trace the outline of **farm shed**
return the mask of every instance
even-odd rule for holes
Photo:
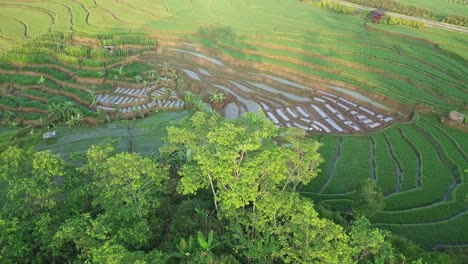
[[[466,117],[462,114],[456,111],[451,111],[449,114],[449,119],[452,121],[454,121],[460,124],[462,123],[465,118]]]

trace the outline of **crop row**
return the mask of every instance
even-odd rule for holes
[[[327,136],[322,138],[321,146],[319,152],[324,159],[324,162],[320,166],[320,172],[316,178],[307,185],[302,187],[300,191],[315,192],[319,192],[327,182],[329,179],[330,173],[333,173],[334,167],[332,167],[334,160],[338,158],[337,155],[337,149],[339,146],[341,140],[337,137],[333,137]]]
[[[450,220],[432,223],[400,225],[401,224],[378,224],[376,227],[387,229],[397,234],[409,237],[425,246],[431,247],[436,245],[443,244],[453,245],[460,244],[466,244],[467,240],[467,233],[466,224],[468,221],[468,212],[466,212]]]
[[[400,129],[389,129],[382,133],[374,134],[377,182],[386,194],[395,192],[399,180],[401,185],[400,193],[390,195],[386,198],[387,204],[386,211],[402,210],[424,206],[443,201],[453,181],[453,175],[451,169],[441,159],[430,142],[412,126],[404,126]],[[364,177],[371,177],[370,148],[369,138],[361,137],[345,137],[340,155],[330,182],[325,189],[325,193],[345,193],[353,190],[355,185]],[[322,165],[322,171],[316,181],[307,186],[303,187],[302,191],[317,192],[328,177],[330,162],[334,159],[337,137],[334,143],[321,151],[328,162]],[[453,148],[448,147],[442,150],[460,166],[466,167],[466,162],[461,154]],[[445,135],[440,132],[429,130],[444,146],[452,143]],[[393,159],[385,139],[386,137],[396,159]],[[422,187],[414,189],[419,176]],[[397,170],[398,163],[401,167],[401,175],[398,179]],[[324,137],[323,141],[330,141],[329,137]],[[414,150],[408,142],[415,146]],[[356,153],[360,154],[359,158],[356,158]],[[425,126],[425,121],[419,122]]]
[[[454,59],[447,56],[442,56],[436,51],[432,45],[417,43],[418,42],[409,44],[407,40],[403,41],[396,39],[391,39],[392,45],[381,45],[381,35],[371,36],[366,34],[365,39],[369,42],[366,43],[359,39],[355,42],[349,42],[350,38],[341,36],[332,36],[324,38],[322,34],[301,40],[287,35],[281,37],[277,35],[273,37],[265,36],[267,43],[313,51],[322,54],[339,58],[343,58],[342,56],[348,55],[347,60],[355,61],[365,57],[376,59],[381,59],[383,63],[386,61],[406,65],[410,68],[421,70],[430,74],[434,74],[444,79],[446,78],[449,80],[454,78],[445,76],[444,71],[436,71],[432,68],[440,68],[450,71],[454,70],[458,77],[463,77],[465,65],[458,59]],[[243,41],[233,43],[236,47],[243,48],[248,48],[256,45]],[[224,38],[222,34],[221,36],[216,36],[216,43],[229,43],[229,35]],[[425,62],[424,64],[413,58],[419,58]],[[333,42],[333,46],[328,45],[329,42]],[[411,55],[414,57],[404,56],[407,54]],[[354,36],[349,33],[349,37]],[[424,52],[423,56],[420,52]]]
[[[442,151],[459,166],[466,168],[467,160],[460,151],[466,148],[466,137],[461,137],[462,133],[449,128],[443,128],[436,124],[434,120],[425,117],[415,125],[402,125],[398,128],[391,128],[373,135],[375,146],[375,158],[378,184],[383,190],[394,191],[395,186],[396,174],[394,170],[388,183],[381,178],[380,168],[384,167],[389,170],[396,165],[388,151],[386,144],[386,137],[391,146],[397,161],[402,165],[402,192],[386,197],[386,209],[372,218],[372,222],[378,227],[387,229],[400,235],[410,237],[427,246],[433,246],[437,244],[461,244],[466,243],[466,234],[461,227],[466,225],[467,217],[466,195],[468,191],[468,185],[463,181],[457,185],[448,201],[442,201],[453,181],[453,175],[447,164],[442,161],[436,149],[443,145]],[[362,168],[369,160],[369,143],[362,143],[368,140],[357,138],[353,142],[360,142],[362,146],[352,147],[359,144],[348,143],[349,137],[344,137],[342,153],[337,166],[338,171],[343,160],[348,160],[351,154],[359,153],[361,162],[346,162],[352,166],[347,167],[346,173],[332,175],[332,181],[340,181],[352,186],[359,182],[358,176],[351,182],[347,182],[348,175],[360,175]],[[351,193],[336,194],[320,194],[306,192],[319,189],[319,182],[324,183],[325,175],[320,175],[317,182],[301,188],[303,194],[327,206],[344,211],[351,209]],[[418,166],[418,155],[421,155],[422,167],[422,184],[420,188],[415,188]],[[335,143],[326,148],[329,157],[333,155],[338,137],[327,136],[322,138],[322,142],[329,142],[331,137],[335,139]],[[440,146],[428,140],[424,133],[429,133],[437,142]],[[334,190],[340,190],[340,186],[336,185]],[[416,149],[408,145],[408,141],[413,145]],[[456,143],[460,148],[453,147]],[[422,232],[426,236],[419,236]]]
[[[453,182],[451,170],[447,167],[445,165],[438,156],[433,146],[412,126],[405,126],[403,132],[408,138],[417,148],[421,154],[422,164],[422,187],[393,195],[387,198],[387,203],[386,210],[399,210],[429,205],[438,202],[442,201],[450,186]]]
[[[410,71],[421,72],[438,77],[443,81],[453,82],[457,82],[457,78],[463,78],[464,74],[464,70],[459,71],[451,64],[445,63],[431,46],[431,49],[418,47],[418,51],[425,52],[422,56],[421,53],[411,54],[413,56],[405,56],[408,50],[405,45],[397,45],[398,49],[392,48],[383,49],[372,46],[361,47],[354,45],[345,45],[341,46],[335,44],[332,46],[327,45],[282,38],[281,39],[273,38],[267,43],[279,45],[285,47],[290,47],[298,49],[313,50],[315,53],[322,54],[358,63],[364,63],[371,66],[375,66],[379,68],[386,66],[384,65],[392,66],[396,63]],[[463,70],[463,65],[458,62],[460,66]],[[458,86],[463,84],[458,81]],[[388,69],[394,69],[394,67],[388,67]],[[405,50],[401,55],[401,50]],[[457,62],[453,60],[451,62]]]
[[[384,211],[379,213],[371,219],[373,223],[393,223],[397,224],[418,223],[427,223],[441,221],[451,217],[463,211],[468,210],[468,206],[466,205],[465,196],[468,192],[468,185],[465,183],[457,187],[453,200],[444,202],[441,202],[431,206],[423,207],[418,207],[407,210],[397,211]]]
[[[369,138],[363,137],[345,137],[343,143],[339,159],[337,161],[334,173],[330,182],[324,190],[324,193],[343,193],[353,191],[357,184],[362,181],[362,179],[371,177],[371,161],[370,152],[371,142]],[[354,173],[350,173],[351,170]]]
[[[372,74],[368,72],[350,68],[338,74],[324,71],[310,67],[301,65],[281,59],[265,57],[257,55],[245,54],[245,53],[232,48],[231,46],[222,46],[221,48],[223,52],[235,58],[257,62],[270,63],[274,65],[280,65],[292,69],[297,70],[330,80],[337,80],[355,84],[365,90],[373,90],[380,93],[385,94],[403,103],[410,104],[419,103],[428,104],[443,109],[448,109],[452,108],[449,104],[441,100],[446,98],[439,95],[439,98],[429,91],[417,89],[406,81],[395,79],[390,79],[379,74]],[[284,56],[284,58],[289,57],[292,55]]]
[[[146,46],[129,48],[119,47],[111,53],[107,52],[103,47],[93,47],[82,45],[74,45],[70,44],[70,36],[66,34],[53,33],[33,39],[22,47],[18,47],[11,49],[0,57],[0,62],[19,63],[34,63],[39,64],[54,63],[58,60],[63,63],[68,64],[72,64],[77,66],[100,67],[111,64],[128,56],[137,54],[141,51],[149,49]],[[154,42],[154,40],[148,39],[141,37],[135,36],[131,42],[136,42],[140,40],[144,42]]]
[[[401,175],[397,175],[398,164],[393,158],[390,150],[391,146],[388,145],[386,140],[384,134],[380,133],[373,136],[373,141],[375,145],[375,155],[377,183],[382,190],[385,196],[386,195],[396,192],[396,190],[399,190],[400,179]]]
[[[402,169],[402,174],[401,191],[409,190],[415,188],[417,185],[418,176],[421,172],[419,167],[419,163],[418,159],[421,155],[417,149],[413,149],[407,142],[405,142],[398,130],[393,128],[394,129],[389,129],[383,132],[388,139],[392,147],[392,149],[401,165]]]

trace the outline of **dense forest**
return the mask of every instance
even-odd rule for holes
[[[66,160],[50,151],[37,152],[31,149],[11,145],[0,155],[0,246],[0,262],[5,263],[281,263],[433,263],[463,263],[463,256],[427,251],[409,241],[372,227],[366,217],[382,208],[383,195],[371,180],[361,183],[354,199],[354,213],[345,215],[328,210],[299,195],[296,191],[297,186],[310,182],[317,174],[319,164],[323,161],[317,150],[320,144],[304,136],[304,131],[279,129],[261,114],[246,114],[238,119],[225,121],[219,114],[198,112],[176,125],[168,128],[167,144],[161,148],[158,155],[146,156],[136,153],[116,153],[111,139],[92,147],[85,153],[78,153]]]

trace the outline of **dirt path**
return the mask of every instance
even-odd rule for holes
[[[468,34],[468,28],[464,27],[441,22],[415,17],[400,14],[391,12],[386,12],[387,14],[391,16],[396,17],[407,19],[412,21],[421,22],[429,26],[442,29],[454,31],[466,34]],[[331,0],[329,1],[340,3],[340,4],[348,6],[353,7],[359,10],[374,11],[378,9],[374,8],[373,8],[355,4],[344,1],[336,0]]]

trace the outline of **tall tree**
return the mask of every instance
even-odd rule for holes
[[[58,184],[59,178],[65,174],[64,161],[57,155],[52,154],[50,151],[38,152],[35,153],[31,150],[25,150],[15,147],[11,147],[2,153],[0,160],[0,179],[7,190],[5,192],[6,196],[1,213],[10,213],[19,216],[26,217],[43,211],[52,209],[56,204],[56,200],[59,189]]]
[[[303,138],[305,134],[292,130],[281,131],[261,114],[247,114],[236,120],[223,121],[218,115],[198,112],[180,128],[172,127],[168,129],[170,146],[165,148],[163,152],[178,149],[186,154],[186,162],[179,172],[181,179],[179,183],[179,191],[183,194],[193,194],[203,189],[211,190],[218,216],[228,221],[230,228],[236,235],[237,250],[244,257],[254,262],[282,260],[286,262],[296,262],[305,263],[310,261],[337,262],[352,263],[352,251],[348,246],[349,238],[341,227],[327,220],[319,219],[310,202],[289,191],[302,182],[308,182],[317,175],[317,167],[322,160],[317,152],[318,144]],[[310,144],[310,146],[301,146],[301,144]],[[335,254],[328,253],[336,250]]]
[[[59,193],[60,189],[59,185],[61,177],[65,175],[64,161],[58,155],[54,155],[50,151],[38,152],[20,149],[16,147],[10,147],[0,154],[0,188],[3,195],[0,196],[0,263],[18,263],[33,257],[39,262],[48,262],[44,258],[47,253],[46,246],[54,232],[53,221],[54,212],[60,199]]]
[[[147,218],[150,211],[155,211],[159,206],[159,197],[163,189],[163,183],[168,177],[167,169],[158,165],[156,161],[135,153],[124,153],[114,154],[114,150],[108,143],[100,146],[94,146],[89,149],[87,155],[88,164],[82,169],[91,173],[95,178],[94,182],[95,198],[93,202],[95,206],[103,209],[103,213],[98,218],[99,222],[111,229],[110,234],[117,243],[123,243],[124,246],[130,245],[135,247],[144,245],[147,241],[149,236],[149,230]]]
[[[384,209],[385,205],[384,196],[382,192],[375,182],[368,177],[357,186],[355,194],[353,198],[353,208],[357,216],[362,216],[371,217],[380,211]]]

